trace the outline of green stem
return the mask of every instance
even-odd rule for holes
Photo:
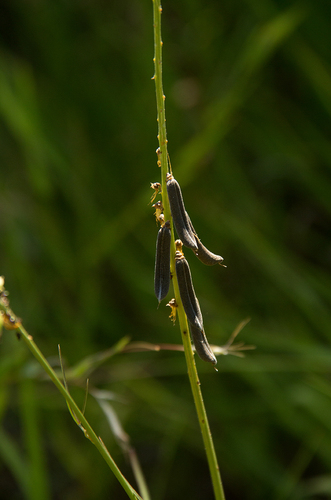
[[[85,435],[96,447],[126,492],[130,499],[135,500],[142,500],[141,496],[133,488],[123,475],[117,466],[101,439],[97,436],[89,423],[71,396],[57,376],[55,372],[49,364],[33,340],[32,336],[30,336],[21,324],[17,329],[29,349],[46,372],[65,399],[72,415],[79,426],[83,431]],[[0,310],[11,317],[12,313],[11,310],[0,302]]]
[[[159,158],[161,166],[162,201],[164,208],[164,212],[165,220],[171,220],[171,213],[166,188],[166,178],[168,171],[168,162],[167,139],[166,127],[165,108],[165,96],[163,92],[162,73],[162,47],[163,43],[161,37],[161,18],[162,8],[159,0],[153,0],[153,15],[154,37],[154,69],[155,67],[154,77],[156,94],[158,130],[159,152],[160,150]]]
[[[175,249],[173,225],[170,210],[166,187],[166,177],[168,170],[168,164],[167,141],[165,111],[165,97],[163,92],[162,75],[162,52],[161,25],[161,17],[162,9],[160,4],[160,0],[153,0],[154,42],[154,60],[155,72],[154,76],[156,93],[158,128],[158,136],[160,151],[162,191],[162,201],[164,208],[164,212],[165,220],[171,220],[172,236],[171,261],[171,271],[175,297],[178,306],[177,310],[187,366],[189,378],[200,427],[202,434],[216,500],[225,500],[223,488],[213,441],[203,400],[191,343],[187,320],[180,297],[175,269]]]
[[[180,298],[177,280],[176,277],[173,281],[176,301],[178,305],[178,315],[181,333],[190,382],[197,414],[205,448],[214,491],[215,499],[218,500],[225,500],[224,492],[221,478],[218,463],[208,419],[201,391],[201,384],[198,375],[191,343],[186,314],[185,313]]]

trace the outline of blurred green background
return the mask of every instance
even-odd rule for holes
[[[240,0],[168,0],[163,2],[164,80],[169,149],[173,172],[182,186],[187,210],[204,244],[224,257],[227,268],[208,268],[188,254],[195,286],[202,308],[207,336],[212,344],[224,345],[237,324],[248,316],[252,319],[237,339],[257,347],[242,359],[231,356],[218,358],[218,373],[198,359],[197,363],[227,500],[331,499],[331,275],[331,172],[331,5],[330,1]],[[150,203],[150,183],[161,180],[156,161],[157,131],[153,65],[152,1],[11,0],[2,3],[0,19],[0,263],[14,311],[54,366],[58,366],[57,347],[60,343],[67,370],[91,354],[108,349],[127,335],[134,341],[180,343],[179,325],[172,327],[165,301],[158,308],[152,285],[157,228]],[[41,500],[54,499],[125,499],[125,494],[97,452],[73,422],[63,400],[13,332],[4,332],[0,347],[0,498]],[[116,354],[90,374],[90,387],[110,391],[112,406],[138,454],[153,499],[213,499],[210,479],[182,353],[166,351]],[[85,413],[124,473],[136,488],[127,458],[123,454],[98,403],[90,395]],[[72,395],[83,406],[86,374],[75,372],[69,379]]]

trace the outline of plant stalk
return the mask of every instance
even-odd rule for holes
[[[192,391],[197,414],[205,448],[215,496],[215,500],[225,500],[223,488],[216,455],[207,415],[203,400],[190,337],[187,320],[180,297],[175,268],[175,247],[173,226],[166,186],[166,176],[168,172],[168,160],[166,127],[165,108],[165,97],[163,92],[162,73],[162,57],[161,16],[162,11],[160,0],[153,0],[154,51],[154,64],[155,70],[154,77],[156,93],[159,147],[160,153],[159,158],[161,165],[162,203],[163,203],[165,220],[170,220],[172,229],[171,264],[172,283],[174,288],[175,298],[178,306],[177,310],[190,383]]]
[[[18,325],[16,330],[28,347],[29,349],[56,386],[65,399],[69,408],[70,412],[78,426],[79,426],[89,440],[95,445],[99,452],[122,486],[131,500],[142,500],[141,496],[137,493],[120,471],[101,439],[95,433],[93,429],[67,390],[57,376],[55,372],[49,364],[33,340],[32,336],[28,334],[28,333],[22,325]],[[7,315],[12,316],[12,311],[0,301],[0,311],[3,311]]]

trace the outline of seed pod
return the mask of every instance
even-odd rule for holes
[[[179,237],[182,241],[185,246],[194,250],[197,251],[198,249],[194,234],[189,223],[187,212],[186,212],[180,187],[178,183],[171,174],[167,174],[167,189],[169,200],[170,207],[173,220],[176,231]]]
[[[217,255],[209,251],[201,242],[197,237],[197,242],[198,250],[196,254],[196,255],[201,262],[206,265],[211,266],[215,265],[216,264],[220,264],[224,260],[222,256]]]
[[[217,364],[217,359],[212,351],[207,339],[204,331],[202,331],[194,326],[195,325],[190,324],[191,336],[197,353],[202,360],[213,364]]]
[[[180,295],[186,315],[190,324],[191,324],[201,331],[203,331],[203,320],[198,299],[197,298],[193,286],[190,269],[187,261],[182,253],[177,250],[175,255],[176,261],[176,272],[178,284]]]
[[[154,278],[154,286],[155,294],[157,298],[159,303],[165,298],[168,293],[170,284],[170,258],[171,238],[170,221],[166,221],[164,225],[160,229],[158,233],[157,239],[156,250],[155,269]]]
[[[196,236],[196,241],[198,249],[195,253],[196,257],[204,264],[208,266],[212,266],[216,264],[221,264],[224,259],[220,256],[215,254],[210,251],[201,243],[200,239]]]
[[[194,235],[197,246],[197,251],[194,251],[195,254],[200,261],[204,264],[210,266],[217,264],[222,264],[220,263],[224,260],[223,257],[222,257],[211,252],[202,244],[194,228],[190,218],[188,214],[186,214],[187,216],[188,222],[192,232]]]

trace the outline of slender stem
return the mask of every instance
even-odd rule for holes
[[[163,91],[162,74],[162,49],[163,43],[161,37],[161,18],[162,8],[159,0],[153,0],[153,15],[154,37],[154,69],[155,67],[154,77],[156,94],[158,130],[159,152],[160,150],[159,158],[161,165],[162,202],[164,207],[164,212],[165,220],[171,220],[171,213],[166,188],[166,178],[168,171],[168,161],[167,138],[166,128],[165,107],[165,96]]]
[[[206,452],[210,472],[214,491],[215,499],[218,500],[225,500],[224,492],[221,478],[218,463],[208,419],[201,391],[201,387],[196,366],[190,338],[186,314],[185,313],[180,298],[177,280],[176,277],[173,282],[175,293],[176,301],[178,305],[178,315],[180,326],[186,361],[188,369],[188,373],[196,409],[200,427]]]
[[[162,191],[162,201],[164,208],[165,220],[171,220],[172,236],[171,261],[171,271],[175,297],[179,309],[177,309],[185,355],[192,392],[205,447],[209,467],[215,496],[215,500],[225,500],[223,488],[213,441],[203,400],[193,352],[190,337],[187,320],[180,297],[175,269],[175,249],[173,225],[170,210],[166,187],[166,177],[168,170],[168,164],[167,141],[165,111],[165,97],[163,92],[162,75],[162,44],[161,33],[161,17],[162,9],[160,4],[160,0],[153,0],[154,40],[154,60],[155,72],[154,76],[156,92],[157,111],[158,123],[158,136],[160,152]]]
[[[22,325],[19,325],[16,330],[27,345],[30,350],[46,372],[65,399],[72,415],[79,426],[83,431],[85,435],[96,447],[126,492],[130,499],[135,500],[142,500],[141,496],[133,488],[123,475],[117,466],[101,439],[95,433],[93,429],[75,402],[41,352],[33,340],[32,336],[30,336]],[[12,311],[0,301],[0,310],[11,317]]]

